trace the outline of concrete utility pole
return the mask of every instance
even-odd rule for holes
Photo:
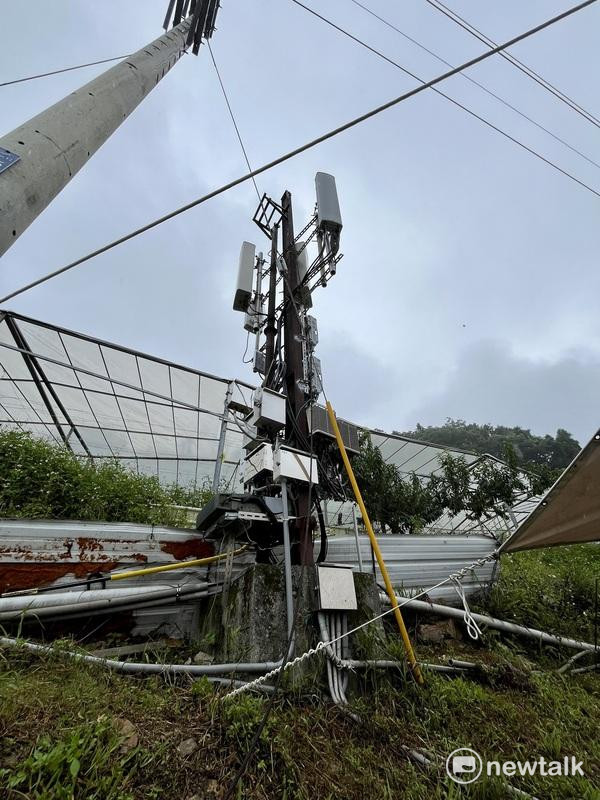
[[[19,159],[0,172],[0,257],[8,249],[178,61],[185,51],[186,42],[192,21],[188,18],[159,38],[0,139],[0,147],[9,152],[4,161],[14,155]]]

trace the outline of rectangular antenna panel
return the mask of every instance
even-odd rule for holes
[[[316,404],[308,408],[307,415],[309,431],[316,436],[323,436],[329,439],[335,440],[335,435],[330,423],[326,409]],[[338,426],[346,449],[351,452],[356,453],[360,452],[359,430],[356,426],[341,419],[338,419]]]
[[[255,260],[255,245],[248,242],[243,242],[241,248],[239,260],[237,283],[233,306],[234,310],[244,312],[248,310],[252,295]]]
[[[307,249],[304,241],[296,242],[296,246],[297,252],[303,247],[302,251],[297,253],[297,264],[298,282],[302,283],[309,269],[309,262]]]
[[[317,223],[319,229],[331,232],[339,232],[342,228],[342,221],[335,180],[334,176],[326,173],[318,172],[315,177],[316,194],[317,202]]]

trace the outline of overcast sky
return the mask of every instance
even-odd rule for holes
[[[427,91],[260,177],[259,188],[278,199],[286,187],[294,194],[297,230],[313,211],[315,171],[336,175],[344,223],[341,249],[345,254],[334,281],[314,295],[326,391],[340,415],[386,430],[441,423],[448,415],[482,423],[520,425],[542,434],[565,426],[583,442],[600,426],[600,224],[600,199],[435,94]],[[267,249],[267,241],[251,221],[257,200],[250,182],[10,302],[10,309],[224,376],[255,379],[241,361],[246,339],[241,316],[231,309],[239,246],[245,238]],[[1,260],[1,295],[240,175],[246,167],[206,47],[197,58],[186,55]],[[258,165],[412,87],[414,81],[287,0],[222,0],[213,48],[253,165]],[[136,50],[159,35],[167,0],[104,0],[100,3],[35,0],[2,8],[0,81]],[[600,6],[593,6],[514,47],[512,52],[598,117],[600,110],[598,90]],[[469,73],[596,161],[600,161],[600,131],[496,55]],[[600,171],[458,75],[440,88],[598,189]],[[481,53],[483,46],[422,0],[407,4],[365,0],[365,4],[454,64]],[[444,66],[347,0],[311,5],[425,79],[444,71]],[[568,7],[564,0],[505,0],[501,3],[451,0],[451,7],[498,42],[509,38]],[[101,66],[2,88],[1,133],[6,133],[103,71]]]

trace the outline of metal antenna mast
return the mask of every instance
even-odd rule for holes
[[[219,5],[215,0],[171,0],[164,25],[167,31],[174,11],[173,28],[160,37],[0,139],[0,256],[4,254],[23,232],[49,204],[179,60],[189,47],[197,54],[202,40],[211,38]]]
[[[233,535],[254,541],[258,548],[257,561],[269,560],[272,548],[283,542],[286,570],[293,560],[303,565],[314,563],[312,505],[316,506],[321,532],[321,561],[325,556],[326,535],[324,518],[319,501],[320,493],[339,497],[341,485],[326,451],[332,446],[334,434],[329,430],[325,410],[315,404],[322,390],[320,361],[313,353],[318,340],[316,319],[307,313],[312,306],[312,292],[334,275],[341,256],[337,253],[342,225],[335,180],[330,174],[318,173],[315,180],[317,200],[315,213],[299,233],[295,235],[291,192],[285,191],[280,204],[265,194],[261,199],[253,220],[270,241],[271,248],[268,267],[263,271],[266,261],[253,243],[243,242],[240,254],[238,276],[233,308],[244,313],[244,329],[255,336],[254,371],[263,376],[262,386],[257,389],[240,425],[245,434],[243,472],[244,494],[216,494],[198,517],[197,528],[212,536]],[[357,432],[351,442],[350,426],[346,425],[348,448],[357,451]],[[311,240],[317,256],[311,263],[308,254]],[[265,273],[269,279],[266,293],[262,289]],[[278,250],[280,229],[282,238],[282,255]],[[236,411],[245,413],[236,401]]]

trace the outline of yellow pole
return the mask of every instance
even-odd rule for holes
[[[327,401],[326,407],[341,455],[358,505],[377,560],[394,613],[414,676],[419,684],[423,684],[424,680],[419,666],[416,660],[412,645],[402,617],[385,563],[374,532],[348,457],[339,429],[335,413],[329,401]]]
[[[158,573],[187,567],[200,566],[216,562],[226,558],[230,555],[237,556],[248,548],[245,546],[231,553],[224,553],[217,555],[200,559],[184,561],[174,563],[155,567],[145,568],[116,573],[110,575],[110,580],[118,580],[145,575]]]

